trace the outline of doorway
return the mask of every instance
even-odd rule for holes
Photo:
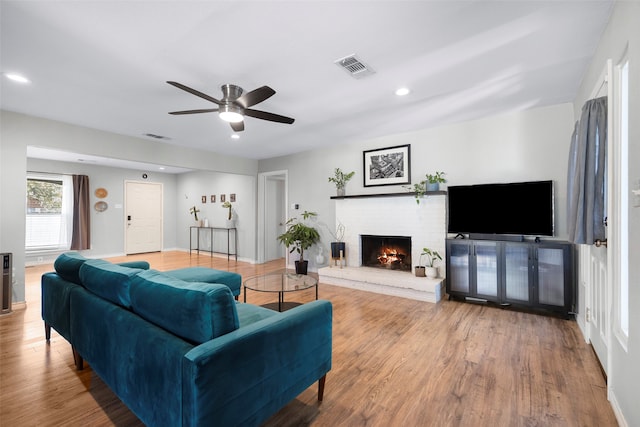
[[[284,232],[286,219],[288,186],[288,174],[286,170],[261,173],[258,176],[258,240],[257,244],[258,252],[258,264],[277,259],[284,258],[286,253],[286,248],[278,242],[277,237]]]
[[[153,183],[130,181],[125,181],[125,254],[132,254],[154,252],[162,251],[163,200],[163,183]]]

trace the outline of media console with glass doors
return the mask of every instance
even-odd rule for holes
[[[546,241],[510,241],[453,238],[446,241],[446,291],[450,298],[460,298],[468,301],[496,303],[501,306],[512,306],[553,312],[569,318],[574,314],[574,251],[571,243],[552,240]]]

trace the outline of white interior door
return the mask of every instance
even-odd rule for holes
[[[283,258],[285,255],[283,245],[279,243],[277,237],[284,232],[286,219],[285,218],[284,193],[285,183],[282,176],[276,176],[274,177],[269,177],[266,182],[266,197],[268,202],[265,207],[265,262],[276,259]]]
[[[258,258],[258,264],[271,260],[285,257],[285,248],[278,242],[277,237],[284,231],[288,201],[287,200],[288,185],[287,183],[288,175],[286,170],[260,173],[258,177],[258,236],[257,240]]]
[[[586,305],[586,318],[588,333],[588,338],[594,349],[605,372],[608,373],[609,351],[609,346],[611,331],[610,315],[611,299],[611,283],[608,258],[610,254],[606,246],[584,246],[580,248],[580,262],[586,264],[581,264],[581,273],[583,284],[586,288],[587,294],[585,299]],[[592,94],[592,98],[608,96],[608,125],[607,152],[612,154],[612,114],[610,77],[612,72],[612,64],[609,60]],[[612,198],[614,194],[611,187],[612,181],[612,169],[611,157],[608,153],[607,168],[606,211],[605,216],[612,210],[614,202]],[[610,228],[606,226],[607,242],[610,241]]]
[[[125,254],[131,254],[162,251],[163,200],[163,188],[161,183],[154,183],[125,181]]]

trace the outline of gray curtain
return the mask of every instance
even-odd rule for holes
[[[73,231],[71,245],[70,249],[75,250],[81,250],[90,249],[90,202],[89,177],[85,175],[73,175],[73,195],[74,199],[73,210]]]
[[[596,239],[604,240],[607,236],[604,224],[605,214],[605,189],[607,148],[607,97],[602,97],[587,101],[583,107],[580,119],[576,124],[572,137],[569,159],[567,202],[569,240],[575,243],[586,244],[593,244]]]

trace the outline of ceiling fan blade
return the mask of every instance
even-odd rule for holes
[[[167,83],[185,91],[209,101],[214,103],[218,105],[222,105],[224,104],[220,101],[208,95],[191,88],[188,87],[180,83],[173,81],[167,81]]]
[[[238,122],[230,122],[230,125],[232,129],[236,132],[239,132],[244,130],[244,122],[242,121]]]
[[[203,113],[216,112],[220,110],[216,108],[217,109],[205,109],[187,110],[181,111],[169,112],[169,114],[176,115],[192,114]]]
[[[247,108],[262,102],[272,96],[276,93],[273,89],[267,86],[263,86],[252,91],[246,93],[237,98],[235,102],[239,103],[243,108]]]
[[[243,110],[245,115],[248,116],[260,119],[265,120],[282,123],[290,124],[294,123],[295,119],[288,117],[268,112],[250,109]]]

